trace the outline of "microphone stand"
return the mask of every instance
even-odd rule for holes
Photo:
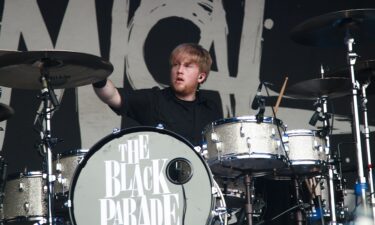
[[[369,184],[370,192],[370,200],[372,211],[372,217],[374,222],[375,220],[375,200],[374,193],[373,172],[373,168],[371,156],[370,141],[370,133],[368,124],[367,107],[367,101],[366,90],[370,82],[368,82],[363,85],[362,86],[361,106],[363,114],[363,120],[364,130],[363,132],[365,136],[366,149],[367,155],[367,163],[368,175],[367,179]]]
[[[330,150],[330,136],[329,138],[330,128],[329,119],[327,105],[327,99],[326,97],[322,97],[323,109],[323,128],[324,132],[323,132],[326,143],[325,154],[327,155],[328,167],[328,180],[329,196],[330,206],[331,220],[331,224],[333,225],[337,224],[336,208],[335,193],[334,174],[336,170],[334,163],[333,155],[331,151]]]

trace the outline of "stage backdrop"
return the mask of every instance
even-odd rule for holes
[[[325,48],[306,46],[295,43],[289,38],[291,29],[305,20],[327,13],[347,9],[375,7],[375,3],[371,0],[357,1],[310,1],[221,0],[53,0],[1,0],[0,5],[1,20],[0,49],[15,50],[65,50],[88,53],[102,57],[113,64],[114,70],[110,77],[118,87],[123,88],[127,91],[155,86],[164,87],[168,85],[169,69],[168,60],[170,51],[177,45],[184,42],[196,42],[209,50],[214,60],[213,66],[208,80],[201,88],[220,92],[225,117],[232,117],[257,114],[249,106],[255,94],[260,81],[269,82],[271,97],[267,98],[267,106],[273,106],[283,83],[288,76],[288,86],[309,79],[319,78],[321,65],[327,71],[334,71],[346,67],[346,49],[344,44],[337,48]],[[75,149],[88,149],[115,129],[127,127],[127,120],[116,115],[97,98],[90,85],[74,88],[55,90],[61,103],[60,109],[52,114],[52,136],[61,140],[53,149],[54,153]],[[8,160],[10,173],[23,170],[41,170],[42,162],[38,147],[40,136],[35,127],[35,122],[42,103],[37,97],[41,90],[26,90],[2,87],[1,102],[11,106],[15,111],[14,116],[0,124],[4,129],[0,134],[0,141],[2,145],[2,155]],[[334,115],[334,130],[332,136],[332,149],[342,149],[343,161],[353,181],[355,177],[355,149],[351,132],[351,97],[343,97],[329,100],[329,109]],[[314,101],[284,98],[277,115],[290,129],[316,129],[307,123],[314,112]],[[358,61],[372,59],[375,51],[374,44],[355,43],[354,49],[360,56]],[[370,126],[375,124],[373,96],[369,96],[368,110]],[[271,108],[267,107],[265,115],[271,115]],[[263,88],[262,94],[267,95]],[[317,126],[323,125],[318,121]]]

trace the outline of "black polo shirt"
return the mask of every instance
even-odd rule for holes
[[[221,119],[223,116],[222,105],[219,93],[215,91],[200,90],[197,94],[196,100],[191,102],[178,99],[174,94],[171,88],[160,89],[157,87],[150,89],[144,89],[136,90],[130,93],[126,94],[123,91],[119,90],[123,100],[123,104],[120,110],[113,110],[118,114],[128,117],[136,121],[140,125],[157,127],[160,123],[166,129],[174,132],[182,136],[192,143],[195,146],[200,145],[202,140],[202,132],[205,126],[216,120]]]

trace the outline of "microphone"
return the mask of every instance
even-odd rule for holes
[[[257,115],[256,116],[257,123],[262,123],[264,119],[265,105],[265,99],[261,97],[260,96],[258,101],[259,105],[259,111]]]
[[[315,126],[317,122],[320,118],[320,114],[322,110],[323,109],[319,106],[321,105],[319,105],[314,113],[311,118],[309,122],[310,125]]]
[[[259,108],[259,99],[260,97],[263,84],[263,82],[260,82],[259,86],[258,86],[256,95],[255,95],[251,105],[251,108],[255,110]]]

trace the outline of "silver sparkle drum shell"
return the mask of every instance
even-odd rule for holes
[[[117,223],[131,225],[148,224],[153,225],[210,224],[212,220],[215,201],[212,195],[212,181],[210,171],[205,162],[187,141],[170,131],[146,127],[118,131],[104,138],[92,147],[78,167],[74,175],[69,198],[71,204],[69,211],[72,223],[78,225],[101,225]],[[188,163],[183,167],[190,167],[190,174],[182,185],[171,181],[169,171],[175,160],[183,160]]]
[[[45,179],[40,171],[34,171],[32,172],[22,173],[15,175],[11,175],[8,179],[6,185],[5,185],[3,209],[4,219],[5,222],[30,221],[43,221],[46,217],[48,213],[47,202],[46,203],[47,193],[47,188]]]
[[[59,194],[67,192],[70,188],[70,184],[73,177],[73,175],[76,169],[79,164],[83,159],[85,155],[88,151],[88,149],[77,149],[75,150],[70,150],[60,154],[58,154],[56,160],[53,161],[54,169],[53,167],[53,172],[56,176],[56,180],[54,183],[54,192]]]
[[[276,170],[276,174],[283,176],[292,176],[293,174],[311,176],[316,175],[321,173],[324,168],[325,164],[327,160],[327,149],[326,142],[324,138],[318,135],[317,131],[312,130],[300,129],[286,131],[284,136],[283,141],[290,163],[290,168],[284,168]]]
[[[283,132],[282,121],[269,117],[264,117],[262,122],[258,123],[255,116],[244,116],[242,117],[231,118],[216,121],[206,127],[203,132],[204,141],[206,144],[208,153],[207,160],[211,170],[216,176],[231,177],[235,177],[239,175],[241,170],[262,171],[272,170],[276,168],[286,167],[283,149],[280,145],[281,140],[280,133]]]

